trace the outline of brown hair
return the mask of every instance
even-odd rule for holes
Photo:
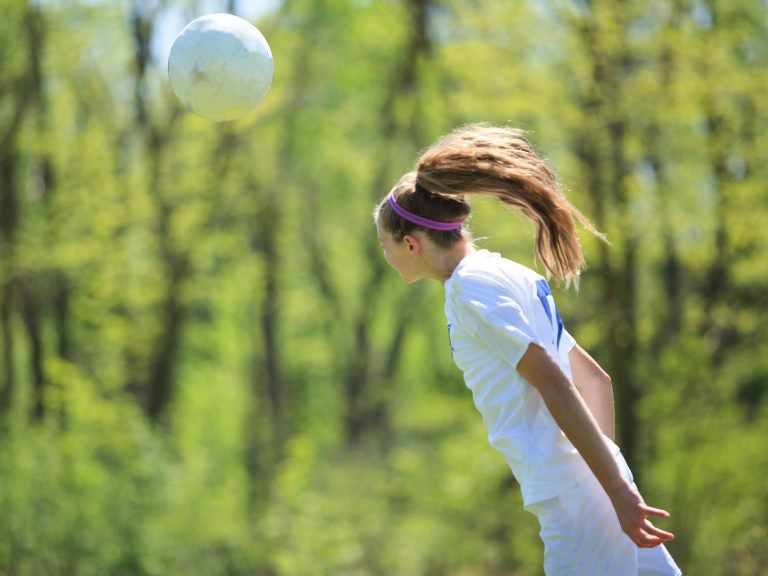
[[[457,130],[441,138],[419,157],[415,171],[405,175],[392,190],[397,203],[413,213],[438,221],[453,221],[467,218],[471,210],[464,196],[474,194],[491,196],[510,206],[518,209],[534,223],[536,251],[548,272],[560,280],[577,282],[585,263],[575,227],[576,220],[593,234],[605,238],[579,210],[566,199],[561,192],[554,174],[547,164],[537,155],[521,130],[484,124],[474,124]],[[423,231],[439,245],[446,247],[470,234],[464,230],[442,232],[425,229],[403,219],[395,213],[385,199],[376,207],[376,222],[398,240],[415,229]]]

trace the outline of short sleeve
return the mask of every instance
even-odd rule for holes
[[[462,313],[465,317],[464,324],[469,332],[473,334],[494,353],[510,365],[516,367],[530,344],[538,341],[528,319],[519,304],[509,298],[504,298],[490,306],[476,300],[465,301],[462,306]]]
[[[570,352],[576,344],[576,341],[573,337],[568,331],[564,329],[561,338],[559,346],[559,352],[566,355],[570,353]]]

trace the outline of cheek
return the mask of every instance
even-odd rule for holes
[[[392,246],[392,245],[388,243],[383,245],[382,246],[382,252],[385,259],[390,265],[397,261],[397,252],[396,247]]]
[[[397,252],[393,250],[394,251],[385,251],[384,256],[386,261],[391,268],[400,273],[403,265],[401,256]]]
[[[395,254],[389,254],[387,257],[387,261],[390,266],[399,272],[402,267],[402,262],[400,258]]]

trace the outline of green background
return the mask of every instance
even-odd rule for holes
[[[542,574],[536,518],[522,511],[519,490],[500,456],[488,446],[481,420],[450,358],[438,283],[405,286],[382,259],[371,218],[372,208],[430,141],[460,124],[488,120],[522,127],[557,172],[567,196],[609,235],[610,246],[582,234],[589,265],[578,292],[555,287],[565,325],[614,377],[619,439],[649,504],[670,510],[673,518],[658,523],[678,536],[669,547],[687,575],[758,576],[768,572],[768,355],[766,351],[768,284],[768,4],[758,0],[298,0],[243,2],[0,0],[0,447],[0,575],[517,576]],[[192,18],[216,10],[250,16],[266,36],[276,59],[272,89],[258,110],[232,123],[212,124],[182,109],[168,87],[165,63],[173,36]],[[476,202],[472,227],[481,244],[535,268],[531,225],[493,202]]]

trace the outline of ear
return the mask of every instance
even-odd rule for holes
[[[423,242],[421,238],[415,234],[407,234],[403,237],[403,241],[409,252],[411,256],[416,256],[420,254],[422,247]]]

